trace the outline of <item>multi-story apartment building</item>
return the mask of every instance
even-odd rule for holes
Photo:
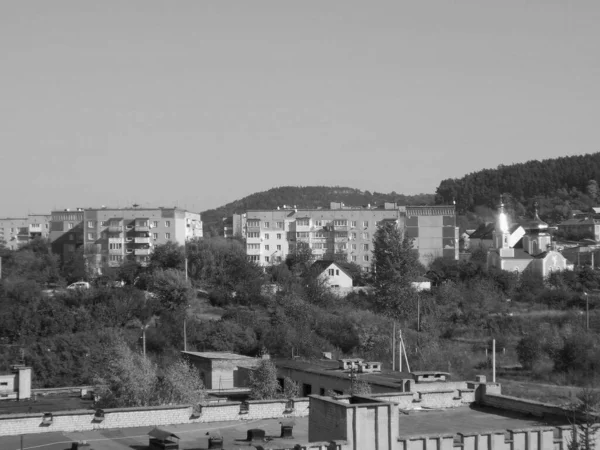
[[[83,246],[89,269],[98,273],[105,267],[117,267],[127,259],[134,260],[144,265],[148,262],[153,246],[170,242],[184,244],[187,240],[202,236],[202,224],[200,214],[177,208],[104,208],[56,211],[52,212],[51,239],[54,252],[64,256]]]
[[[310,246],[314,259],[331,259],[336,254],[345,254],[348,261],[358,264],[366,271],[370,269],[373,249],[373,237],[379,223],[383,221],[392,221],[407,231],[407,235],[413,239],[413,247],[418,250],[421,261],[426,265],[439,256],[458,260],[458,233],[454,206],[414,207],[397,206],[393,203],[387,203],[381,208],[361,207],[349,207],[339,203],[332,203],[330,209],[300,209],[283,207],[276,210],[252,210],[246,212],[242,235],[246,236],[247,255],[250,260],[264,266],[283,261],[290,252],[294,251],[298,242],[305,242]]]
[[[0,218],[0,241],[4,242],[6,247],[12,250],[16,249],[21,245],[28,243],[32,239],[38,237],[49,238],[49,232],[50,215],[35,214],[31,214],[24,218]]]

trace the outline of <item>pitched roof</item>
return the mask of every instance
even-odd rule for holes
[[[344,264],[333,260],[316,260],[311,267],[317,269],[321,273],[331,266],[333,264],[349,277],[353,278],[352,274],[342,265]]]

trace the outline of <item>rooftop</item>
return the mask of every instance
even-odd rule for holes
[[[198,352],[182,351],[181,353],[187,355],[209,359],[216,359],[231,360],[229,359],[244,360],[255,359],[255,358],[243,355],[227,352]]]
[[[399,432],[400,436],[443,434],[469,433],[478,432],[476,433],[547,426],[567,425],[569,421],[548,417],[542,418],[523,415],[493,408],[485,407],[466,406],[458,408],[424,411],[410,411],[407,415],[401,414],[399,418]]]

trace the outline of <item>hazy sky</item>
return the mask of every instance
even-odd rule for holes
[[[200,211],[280,185],[341,185],[374,191],[408,193],[433,192],[441,180],[496,165],[600,151],[600,0],[571,0],[303,1],[124,1],[0,0],[0,217],[72,207],[127,206],[135,202],[145,206],[181,206]]]

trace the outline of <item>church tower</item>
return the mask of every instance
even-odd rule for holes
[[[526,252],[532,256],[536,256],[547,251],[551,250],[552,244],[552,238],[548,231],[548,224],[541,220],[538,214],[537,203],[536,201],[534,216],[533,220],[525,224],[524,226],[526,233],[523,239],[523,247]]]
[[[510,233],[509,228],[508,217],[504,208],[504,205],[501,196],[497,221],[495,229],[493,233],[494,248],[498,250],[500,257],[504,258],[507,257],[514,257],[514,249],[509,244]]]

